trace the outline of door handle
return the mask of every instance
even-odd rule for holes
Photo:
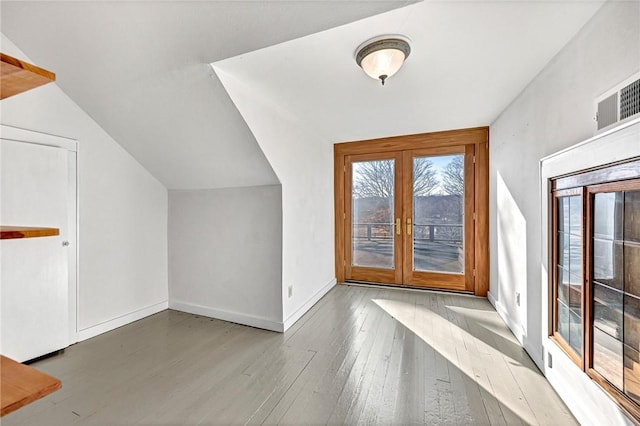
[[[412,233],[412,219],[407,217],[406,222],[407,235],[411,235]]]
[[[400,218],[396,218],[395,226],[396,228],[396,233],[397,235],[401,235],[401,220]]]

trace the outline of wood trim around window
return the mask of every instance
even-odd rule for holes
[[[627,160],[619,163],[607,165],[582,172],[555,178],[552,181],[552,191],[571,188],[593,185],[603,183],[636,178],[640,178],[640,158]]]
[[[594,314],[592,306],[593,298],[593,267],[594,195],[600,193],[627,191],[635,191],[640,189],[640,159],[634,158],[631,160],[584,171],[550,180],[549,207],[549,266],[548,270],[549,282],[549,317],[548,335],[561,350],[584,371],[586,375],[601,387],[636,424],[640,424],[640,406],[621,390],[612,384],[593,368],[594,360],[593,324]],[[557,313],[558,243],[557,239],[558,227],[558,198],[577,195],[582,196],[582,320],[582,354],[578,357],[566,341],[557,332]]]
[[[489,138],[489,126],[473,128],[393,137],[335,144],[334,149],[335,254],[335,266],[336,278],[339,283],[345,281],[345,250],[343,242],[345,237],[344,215],[345,209],[345,179],[344,174],[347,156],[371,153],[378,153],[467,145],[467,150],[471,149],[475,150],[475,159],[476,163],[474,179],[476,218],[474,230],[475,235],[475,251],[474,268],[476,272],[472,290],[475,295],[486,297],[489,289]]]
[[[636,424],[640,424],[640,407],[633,402],[617,388],[611,384],[593,369],[589,367],[586,370],[587,375],[605,390],[608,394],[631,418]]]

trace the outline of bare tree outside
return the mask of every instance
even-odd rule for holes
[[[444,169],[442,173],[442,187],[445,193],[451,195],[457,195],[461,196],[464,195],[464,177],[463,172],[464,166],[463,162],[464,156],[454,156]]]
[[[464,183],[464,156],[459,155],[453,157],[451,161],[446,165],[442,172],[442,185],[443,191],[447,194],[455,197],[457,207],[455,210],[458,221],[462,221],[463,211]]]
[[[371,161],[354,164],[353,183],[353,196],[356,198],[368,198],[373,197],[392,198],[394,194],[394,161],[382,160],[380,161]]]
[[[372,161],[359,163],[354,169],[353,182],[353,195],[357,198],[368,198],[373,197],[392,198],[394,194],[394,164],[392,161],[384,160],[382,161]],[[416,158],[414,165],[414,194],[417,196],[426,196],[435,192],[439,184],[437,173],[431,161],[427,158]]]
[[[427,157],[420,157],[415,159],[413,168],[414,182],[413,188],[414,196],[426,196],[430,195],[436,191],[439,185],[439,181],[437,176],[437,172],[434,167],[433,163]]]

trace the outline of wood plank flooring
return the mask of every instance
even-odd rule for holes
[[[334,288],[286,333],[280,334],[175,311],[165,311],[68,348],[64,354],[38,362],[33,366],[62,380],[64,386],[59,391],[3,418],[2,425],[149,424],[399,424],[459,425],[476,424],[542,424],[571,425],[577,422],[485,299],[445,293],[341,285]]]

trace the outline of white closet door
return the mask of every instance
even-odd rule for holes
[[[66,347],[69,343],[69,315],[68,248],[62,243],[68,240],[68,222],[67,218],[69,181],[66,149],[4,140],[0,140],[1,179],[0,206],[0,224],[7,226],[28,226],[60,228],[60,236],[2,240],[0,248],[1,270],[1,340],[0,353],[18,361],[25,361]]]

